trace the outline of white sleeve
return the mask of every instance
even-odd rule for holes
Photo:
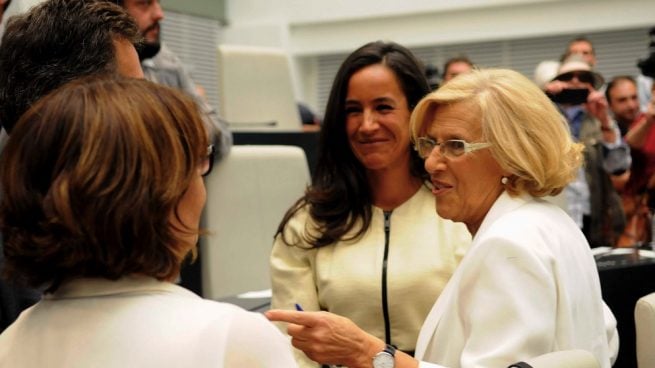
[[[245,367],[260,368],[297,368],[288,339],[267,320],[263,315],[249,312],[236,313],[230,324],[225,352],[225,368]]]

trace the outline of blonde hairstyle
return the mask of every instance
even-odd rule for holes
[[[573,142],[570,133],[567,122],[553,104],[535,84],[518,72],[502,69],[479,69],[460,76],[428,95],[418,105],[411,116],[411,125],[413,140],[424,134],[434,119],[435,110],[438,106],[462,103],[477,112],[480,120],[483,141],[492,143],[490,150],[496,160],[503,169],[511,174],[505,187],[509,194],[514,195],[525,193],[538,197],[558,194],[570,182],[574,179],[582,162],[583,145]]]
[[[182,261],[196,245],[184,240],[184,234],[198,233],[197,224],[182,224],[182,230],[170,220],[173,215],[182,223],[177,212],[178,203],[187,190],[206,154],[207,136],[197,107],[193,101],[179,92],[144,80],[101,78],[85,79],[65,85],[38,102],[22,116],[15,128],[2,155],[2,169],[0,176],[3,191],[0,206],[0,229],[4,237],[5,276],[32,286],[45,286],[53,292],[63,280],[81,277],[101,277],[111,279],[137,273],[168,280],[177,276]]]

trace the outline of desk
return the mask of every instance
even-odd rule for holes
[[[251,298],[242,298],[235,296],[217,299],[217,301],[222,302],[233,304],[243,308],[249,311],[262,313],[268,310],[270,307],[271,297]]]
[[[313,176],[318,158],[318,149],[320,132],[286,131],[274,131],[258,132],[243,131],[239,132],[233,132],[233,141],[235,145],[288,145],[297,146],[303,149],[307,158],[310,172]]]
[[[620,343],[619,353],[614,368],[636,368],[636,352],[634,310],[637,300],[641,297],[655,290],[655,259],[635,256],[632,251],[626,249],[626,254],[601,255],[596,257],[599,273],[603,298],[616,317]]]

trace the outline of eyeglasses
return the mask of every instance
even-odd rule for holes
[[[201,166],[201,176],[205,177],[206,176],[211,172],[214,164],[214,160],[215,154],[214,146],[215,145],[212,144],[208,145],[206,155],[202,161]]]
[[[426,159],[431,155],[435,147],[439,146],[439,153],[443,156],[449,158],[455,158],[471,152],[492,146],[492,144],[483,142],[477,143],[469,143],[463,140],[448,140],[438,143],[433,139],[428,137],[418,137],[415,149],[421,158]]]
[[[585,71],[571,71],[573,72],[568,72],[558,76],[555,79],[559,81],[563,81],[567,82],[572,80],[575,76],[581,83],[587,83],[593,85],[594,83],[594,77],[591,72]]]

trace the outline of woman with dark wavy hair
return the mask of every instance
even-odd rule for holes
[[[336,75],[328,102],[321,134],[318,162],[312,184],[301,199],[287,212],[278,229],[271,260],[273,296],[271,308],[292,309],[296,303],[306,310],[316,311],[324,310],[348,317],[365,330],[404,351],[413,352],[421,324],[458,263],[457,251],[467,246],[471,239],[465,228],[436,216],[435,202],[426,182],[427,176],[422,160],[411,147],[409,124],[410,114],[417,103],[430,89],[421,65],[409,50],[395,43],[377,41],[362,46],[347,57]],[[297,350],[297,358],[304,367],[317,365]]]
[[[25,367],[280,367],[296,366],[289,345],[281,333],[261,316],[231,305],[205,300],[174,284],[184,259],[194,253],[200,231],[198,226],[206,195],[203,178],[211,170],[213,157],[198,109],[194,102],[180,92],[142,80],[86,79],[63,86],[39,101],[20,118],[3,152],[0,178],[3,190],[0,205],[0,229],[4,237],[5,277],[47,290],[41,301],[23,313],[0,337],[0,366]]]

